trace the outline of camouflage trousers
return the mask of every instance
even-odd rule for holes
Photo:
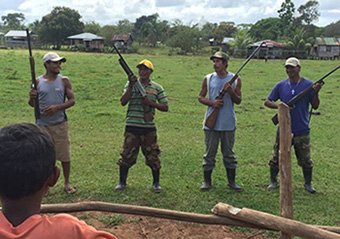
[[[294,135],[292,139],[292,146],[294,146],[294,149],[295,153],[298,163],[299,166],[306,169],[312,169],[313,167],[313,163],[311,159],[310,158],[310,137],[309,133],[305,134],[296,136]],[[273,158],[269,161],[269,165],[272,167],[278,168],[279,166],[279,140],[280,142],[279,134],[277,134],[276,139],[276,141],[273,150]]]
[[[122,149],[120,153],[122,158],[118,160],[117,164],[126,168],[131,168],[136,162],[140,147],[146,160],[144,163],[154,170],[158,170],[161,168],[160,155],[161,152],[157,143],[157,134],[155,130],[149,133],[141,135],[137,135],[130,132],[125,131],[124,136],[124,143]]]

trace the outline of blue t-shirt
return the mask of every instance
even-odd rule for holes
[[[311,92],[297,102],[294,107],[290,112],[291,120],[292,133],[295,135],[300,135],[305,134],[310,132],[309,123],[309,103],[312,103],[315,93],[314,89]],[[282,102],[286,103],[301,92],[305,90],[314,83],[308,79],[302,78],[298,83],[292,82],[288,79],[278,82],[268,96],[268,100],[277,101],[279,98]]]

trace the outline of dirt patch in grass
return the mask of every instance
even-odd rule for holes
[[[102,230],[110,232],[120,239],[146,239],[144,238],[153,239],[192,239],[262,239],[267,238],[265,231],[255,230],[251,230],[251,232],[241,232],[236,229],[221,225],[210,225],[176,221],[172,220],[141,216],[124,215],[101,212],[88,212],[86,213],[71,213],[75,216],[93,226],[98,230]]]

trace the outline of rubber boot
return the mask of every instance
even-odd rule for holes
[[[153,186],[153,192],[155,193],[159,193],[163,190],[162,189],[159,183],[160,174],[160,170],[159,169],[157,170],[152,170],[153,179],[153,183],[152,188]]]
[[[315,187],[314,189],[311,183],[312,179],[312,169],[307,169],[303,168],[303,173],[305,182],[304,185],[305,189],[310,193],[314,194],[316,191]]]
[[[274,167],[270,167],[270,177],[271,181],[269,185],[267,186],[267,190],[273,190],[277,188],[278,186],[277,177],[279,170],[278,168]]]
[[[211,187],[211,180],[212,170],[208,170],[210,171],[203,171],[204,173],[204,181],[201,187],[200,188],[201,191],[208,191]]]
[[[120,170],[119,183],[115,188],[114,190],[117,191],[122,191],[126,186],[126,181],[128,173],[129,168],[125,168],[121,166],[120,165]]]
[[[230,169],[228,168],[226,169],[227,173],[228,183],[228,187],[232,189],[237,191],[241,191],[242,189],[242,188],[238,186],[235,182],[236,169]]]

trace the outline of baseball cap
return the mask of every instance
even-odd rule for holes
[[[44,63],[46,63],[47,61],[60,62],[58,61],[65,62],[66,62],[66,58],[62,57],[60,57],[57,53],[53,52],[49,52],[45,54],[43,58]]]
[[[217,51],[214,55],[209,58],[212,60],[214,59],[212,58],[217,58],[227,60],[229,60],[229,58],[227,54],[221,51]]]
[[[300,66],[300,63],[298,59],[294,57],[291,57],[287,59],[284,66],[291,66],[295,67]]]
[[[146,59],[145,59],[141,61],[140,61],[138,65],[137,64],[137,68],[142,65],[143,65],[149,69],[153,71],[154,69],[152,62]]]

